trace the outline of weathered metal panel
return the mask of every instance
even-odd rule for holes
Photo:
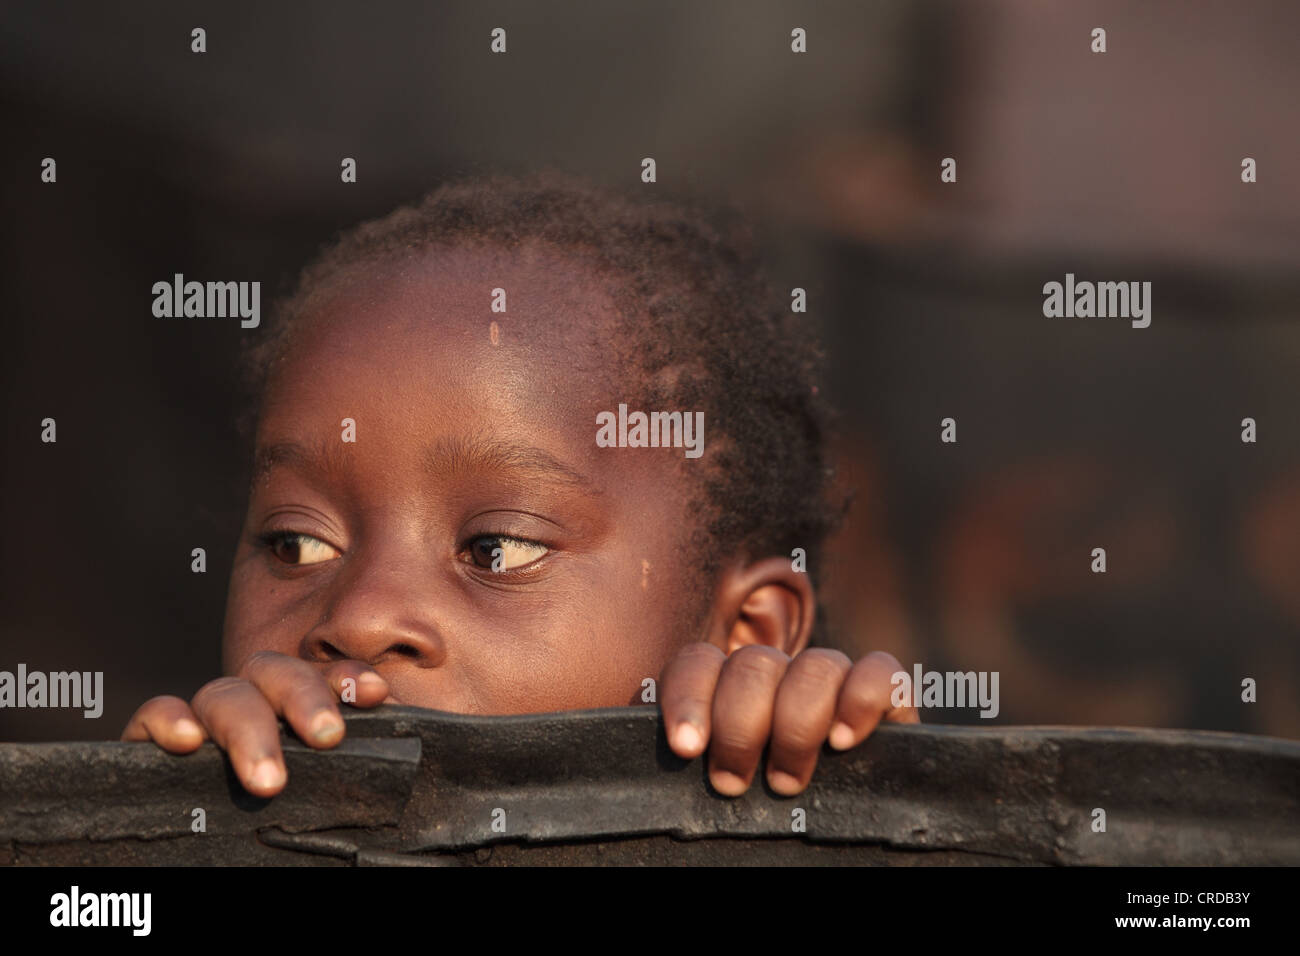
[[[626,708],[511,717],[470,717],[412,708],[386,707],[348,715],[348,739],[335,751],[315,751],[286,740],[290,781],[285,793],[267,802],[243,794],[221,753],[210,744],[188,757],[171,757],[145,744],[0,744],[0,856],[13,863],[300,863],[378,865],[645,863],[1092,864],[1300,864],[1300,742],[1211,732],[1043,727],[885,726],[848,754],[824,750],[809,790],[791,799],[768,792],[760,773],[747,795],[727,799],[710,790],[703,760],[683,761],[669,751],[657,708]],[[194,806],[207,812],[207,833],[189,831]],[[1094,808],[1106,811],[1106,832],[1093,832]],[[803,810],[807,832],[792,829],[794,810]]]

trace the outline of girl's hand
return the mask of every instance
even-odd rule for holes
[[[738,796],[748,790],[766,744],[771,743],[765,778],[774,792],[788,797],[802,792],[810,781],[823,741],[840,751],[860,744],[881,722],[920,723],[919,715],[913,707],[893,708],[891,676],[903,668],[891,654],[875,651],[853,664],[843,652],[810,647],[792,659],[775,647],[748,644],[728,655],[710,642],[685,646],[665,669],[661,681],[661,700],[670,748],[682,758],[694,758],[709,749],[709,777],[714,788],[726,796]]]
[[[319,749],[334,748],[344,737],[344,725],[338,705],[344,691],[344,680],[352,678],[353,706],[368,708],[383,702],[390,692],[386,681],[371,666],[350,659],[323,666],[266,650],[250,656],[237,677],[223,677],[205,684],[188,704],[176,696],[156,696],[139,707],[122,733],[122,741],[153,741],[164,750],[178,754],[191,753],[209,738],[226,751],[243,786],[252,794],[267,798],[282,791],[287,781],[277,718],[283,717],[306,744]]]

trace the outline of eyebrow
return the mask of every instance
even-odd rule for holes
[[[422,456],[426,470],[435,477],[448,478],[484,471],[500,472],[512,476],[550,481],[580,488],[591,494],[598,493],[594,483],[581,472],[540,448],[521,443],[488,439],[482,436],[443,438],[425,445]],[[340,441],[326,440],[310,446],[291,441],[276,442],[260,447],[255,454],[251,480],[254,485],[276,467],[289,466],[333,476],[340,475],[346,470],[349,458]]]
[[[426,468],[433,474],[447,478],[483,470],[536,477],[575,486],[594,492],[594,484],[587,476],[541,448],[521,443],[493,440],[480,435],[464,438],[443,438],[426,446],[424,452]]]
[[[310,447],[291,441],[282,441],[258,447],[254,457],[251,480],[254,485],[275,468],[285,466],[317,471],[332,475],[341,473],[345,466],[341,442],[324,441]]]

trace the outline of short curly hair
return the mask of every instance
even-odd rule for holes
[[[705,208],[685,201],[641,200],[551,169],[525,176],[480,175],[444,184],[418,202],[352,228],[327,247],[301,273],[294,291],[272,307],[265,334],[249,342],[242,357],[249,402],[240,428],[251,434],[270,370],[286,350],[314,295],[355,269],[398,261],[437,247],[476,245],[508,250],[534,242],[561,253],[605,281],[619,313],[614,317],[619,366],[646,407],[703,410],[711,435],[706,467],[689,469],[696,478],[695,507],[706,509],[705,536],[689,530],[694,565],[712,579],[724,554],[758,558],[804,550],[813,586],[817,587],[821,546],[843,512],[829,501],[828,432],[832,414],[819,385],[823,357],[807,315],[791,310],[788,297],[776,294],[762,269],[751,226],[735,206]]]

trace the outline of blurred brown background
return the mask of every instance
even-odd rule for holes
[[[999,670],[1003,723],[1077,723],[1192,727],[1300,737],[1300,384],[1300,127],[1298,123],[1300,8],[1288,2],[885,2],[861,3],[129,3],[8,3],[0,13],[0,105],[4,118],[5,435],[0,669],[105,671],[105,716],[93,722],[67,711],[0,710],[0,740],[115,738],[137,703],[162,691],[189,694],[216,673],[226,576],[242,511],[242,452],[232,425],[238,322],[160,322],[151,315],[151,283],[173,275],[263,281],[263,308],[326,237],[466,172],[556,165],[607,183],[637,184],[641,157],[656,157],[663,190],[744,201],[780,238],[771,251],[778,286],[808,288],[810,311],[823,323],[844,430],[843,481],[859,490],[849,523],[824,560],[832,628],[846,651],[882,648],[932,669]],[[1124,319],[1045,319],[1041,287],[1069,272],[1083,280],[1152,281],[1152,327],[1134,330]],[[342,157],[358,158],[358,184],[339,183]],[[209,573],[190,573],[191,548],[207,548]],[[57,158],[58,185],[39,182],[43,157]],[[489,53],[489,32],[507,29],[508,54]],[[1090,573],[1091,548],[1107,548],[1108,573]],[[57,418],[58,444],[41,444],[39,422]],[[1241,678],[1258,680],[1259,703],[1240,702]],[[939,442],[942,418],[958,420],[958,443]],[[942,158],[958,159],[958,182],[939,182]],[[792,28],[807,30],[808,54],[790,53]],[[208,53],[189,52],[194,26],[206,28]],[[1258,183],[1239,181],[1244,156],[1258,161]],[[971,711],[926,715],[927,720],[979,722]],[[1239,441],[1245,416],[1258,421],[1258,443]],[[1092,28],[1106,29],[1108,53],[1090,52]]]

